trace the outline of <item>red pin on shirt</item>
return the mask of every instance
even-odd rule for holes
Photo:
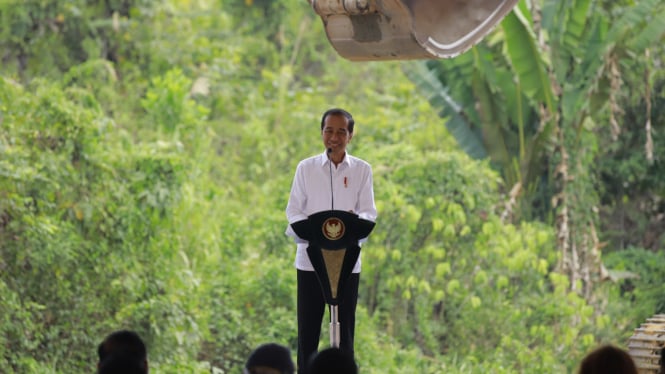
[[[348,182],[347,184],[348,180],[347,177],[344,177],[344,187],[347,188],[348,186]]]

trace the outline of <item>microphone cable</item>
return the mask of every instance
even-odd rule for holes
[[[332,148],[327,148],[327,153],[329,161],[329,167],[330,181],[331,201],[331,211],[335,210],[334,209],[334,195],[333,184],[332,163],[332,157],[331,159]]]

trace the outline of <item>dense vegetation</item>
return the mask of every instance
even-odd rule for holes
[[[326,41],[322,25],[305,0],[120,0],[22,1],[0,2],[0,342],[0,373],[89,373],[94,370],[96,344],[109,332],[122,327],[137,330],[148,342],[152,373],[237,373],[252,348],[270,340],[296,348],[294,245],[286,238],[284,209],[297,160],[320,151],[318,121],[322,111],[337,105],[352,111],[358,124],[350,152],[373,163],[379,216],[377,228],[364,248],[357,333],[357,357],[363,373],[570,373],[588,350],[604,341],[624,345],[635,327],[652,314],[665,312],[665,146],[664,5],[657,1],[558,1],[524,2],[479,46],[451,61],[353,63],[339,58]],[[525,57],[514,44],[531,47]]]

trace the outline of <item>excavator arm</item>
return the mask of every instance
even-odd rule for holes
[[[422,59],[450,58],[462,53],[479,41],[514,7],[518,0],[309,0],[315,12],[321,17],[330,43],[341,56],[352,61]]]

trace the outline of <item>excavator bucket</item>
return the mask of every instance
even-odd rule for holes
[[[353,61],[451,58],[465,51],[479,41],[514,7],[518,0],[309,0],[313,8],[323,21],[329,41],[341,56]]]

